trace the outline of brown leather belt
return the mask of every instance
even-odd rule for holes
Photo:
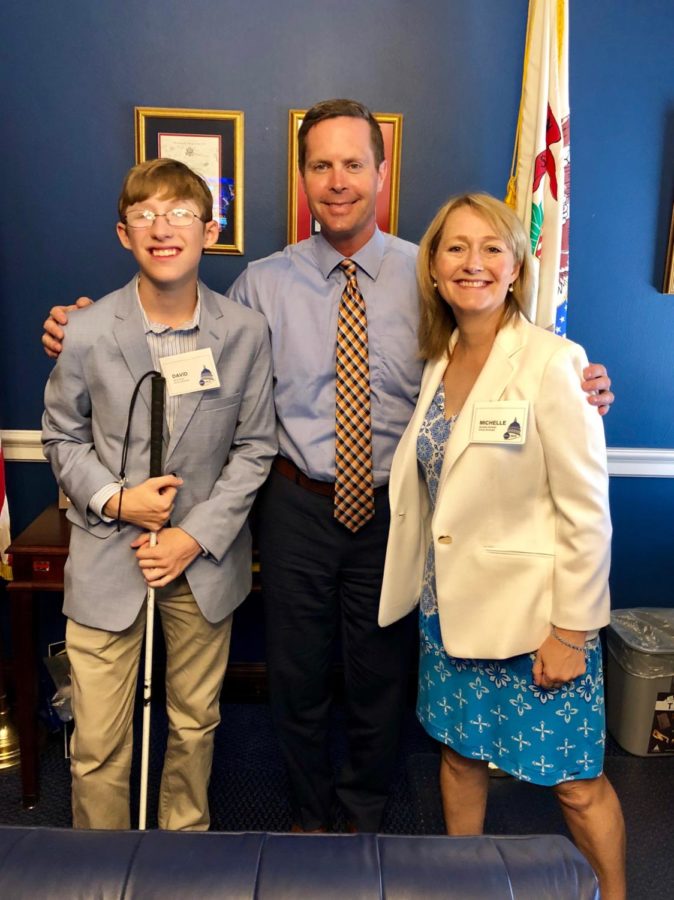
[[[334,482],[321,481],[312,479],[305,475],[293,462],[286,458],[280,455],[275,457],[272,466],[277,472],[303,488],[312,492],[333,498],[335,491]]]

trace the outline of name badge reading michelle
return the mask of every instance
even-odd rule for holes
[[[521,445],[525,443],[529,405],[529,401],[492,401],[476,403],[473,408],[473,415],[471,427],[471,443],[491,443]]]
[[[205,348],[197,350],[165,357],[159,360],[162,373],[166,380],[166,389],[169,396],[177,396],[194,392],[210,390],[221,387],[211,348]]]

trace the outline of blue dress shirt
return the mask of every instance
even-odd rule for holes
[[[249,265],[230,288],[227,296],[264,314],[270,327],[273,361],[274,389],[280,453],[293,461],[309,477],[325,481],[335,481],[335,363],[338,307],[346,276],[337,266],[343,257],[319,234]],[[416,245],[376,230],[369,242],[351,257],[357,265],[357,280],[367,307],[374,475],[375,486],[387,483],[394,450],[415,408],[423,366],[418,354],[417,336],[419,309],[415,273]]]

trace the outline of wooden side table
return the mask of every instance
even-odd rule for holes
[[[37,732],[37,701],[38,661],[36,641],[35,593],[40,592],[64,592],[63,572],[68,553],[70,526],[63,511],[54,504],[45,509],[11,544],[9,551],[12,555],[14,580],[7,585],[11,606],[11,628],[14,681],[16,696],[16,715],[21,755],[22,799],[24,808],[32,808],[39,801],[39,782]]]

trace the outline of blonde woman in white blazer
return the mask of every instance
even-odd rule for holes
[[[391,522],[379,617],[383,627],[403,617],[419,603],[421,635],[418,717],[428,732],[442,743],[441,791],[448,834],[474,834],[483,831],[490,760],[518,778],[553,787],[575,840],[597,871],[603,898],[624,897],[624,827],[618,799],[602,772],[604,732],[601,650],[596,631],[609,621],[610,524],[605,444],[601,420],[585,401],[580,385],[586,354],[578,345],[531,325],[522,314],[532,290],[532,263],[526,235],[515,214],[501,202],[481,193],[451,199],[438,213],[421,242],[418,263],[422,311],[420,346],[427,363],[416,410],[396,452],[390,478]]]

